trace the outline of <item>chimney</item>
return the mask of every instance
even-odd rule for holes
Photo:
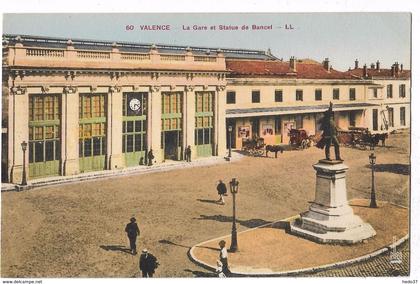
[[[371,63],[370,67],[371,69],[375,69],[375,64],[373,63]]]
[[[355,61],[355,65],[354,69],[358,69],[359,67],[359,62],[357,58]]]
[[[289,67],[291,68],[293,72],[296,72],[296,59],[293,55],[290,59],[289,63]]]
[[[323,65],[324,69],[327,69],[325,70],[330,71],[330,63],[328,58],[325,58],[324,62],[323,60]]]
[[[367,70],[367,66],[368,65],[364,64],[363,69],[363,77],[367,77],[368,73]]]
[[[402,73],[403,69],[403,64],[400,64],[400,70]]]
[[[395,62],[395,73],[398,74],[399,72],[399,66],[398,62]]]
[[[380,62],[381,61],[377,60],[376,65],[376,70],[380,71]]]
[[[394,78],[395,76],[395,65],[396,64],[392,65],[391,69],[391,73]]]

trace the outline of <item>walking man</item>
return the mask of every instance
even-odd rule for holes
[[[222,180],[219,180],[219,184],[217,186],[217,191],[220,198],[219,199],[217,202],[221,202],[222,205],[226,204],[225,203],[224,198],[223,196],[227,193],[227,189],[225,184],[224,184]]]
[[[131,252],[133,255],[137,254],[136,247],[136,242],[137,236],[141,235],[140,234],[140,231],[136,222],[136,220],[133,216],[131,219],[130,217],[130,223],[127,224],[125,230],[129,239],[130,244],[130,248]]]
[[[152,166],[153,164],[153,159],[155,158],[153,154],[153,150],[151,149],[150,149],[147,155],[148,162],[148,166]]]
[[[226,247],[226,242],[223,240],[222,239],[219,243],[220,250],[219,259],[222,264],[222,273],[228,278],[231,273],[230,269],[229,271],[228,262],[228,253]]]
[[[159,263],[156,258],[156,257],[149,253],[147,249],[143,249],[140,258],[139,264],[139,268],[142,273],[142,277],[145,278],[152,278],[156,268],[158,267]]]

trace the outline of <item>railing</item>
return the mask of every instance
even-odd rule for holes
[[[36,57],[40,56],[41,57],[64,57],[64,50],[45,49],[32,49],[28,48],[27,50],[26,48],[26,56],[31,56]]]
[[[121,59],[124,60],[135,60],[139,61],[144,60],[150,60],[150,54],[146,54],[128,53],[121,53]]]
[[[190,64],[195,65],[199,68],[214,68],[218,70],[225,70],[224,61],[219,61],[218,56],[178,54],[163,54],[156,52],[149,53],[129,51],[121,52],[117,50],[99,50],[101,51],[84,49],[82,50],[74,49],[74,47],[65,49],[55,48],[29,47],[16,47],[14,52],[12,53],[15,59],[10,61],[10,55],[4,56],[8,58],[5,64],[26,64],[31,65],[44,64],[49,65],[48,59],[51,59],[51,66],[60,66],[60,60],[65,61],[72,66],[77,66],[86,67],[90,64],[104,64],[104,66],[111,63],[113,67],[118,66],[123,66],[141,63],[152,66],[155,64],[160,64],[169,65],[174,68],[193,68]],[[41,64],[40,60],[46,61]]]
[[[217,58],[216,57],[200,56],[194,56],[194,61],[199,62],[216,62],[217,60]]]
[[[110,54],[109,52],[105,52],[87,51],[77,51],[77,57],[81,58],[96,59],[110,59]]]
[[[183,55],[160,55],[160,59],[163,61],[185,61],[185,56]]]

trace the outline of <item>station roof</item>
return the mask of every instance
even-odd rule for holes
[[[333,69],[328,70],[319,62],[312,60],[300,60],[296,59],[296,71],[293,71],[290,66],[290,62],[287,62],[279,60],[268,61],[260,60],[244,60],[226,59],[227,70],[231,73],[231,77],[278,77],[302,79],[357,79],[350,74]]]
[[[267,51],[247,49],[228,48],[208,47],[187,46],[164,44],[141,43],[121,41],[113,41],[93,40],[68,38],[50,37],[26,35],[6,34],[3,37],[3,47],[5,43],[14,45],[19,40],[25,46],[52,48],[67,48],[67,40],[71,39],[73,46],[77,49],[111,51],[114,45],[121,51],[128,52],[148,53],[151,49],[153,45],[157,48],[158,52],[164,54],[186,54],[187,48],[191,48],[192,53],[195,55],[216,55],[218,50],[222,52],[226,58],[258,59],[261,60],[276,60],[277,58]]]
[[[232,117],[244,115],[250,116],[255,115],[261,115],[261,113],[271,113],[275,114],[283,112],[294,112],[298,111],[305,112],[305,111],[312,112],[322,112],[329,108],[329,104],[322,104],[318,105],[287,106],[271,107],[254,108],[226,109],[226,114],[228,117]],[[334,104],[333,110],[354,109],[362,109],[373,106],[376,106],[376,104],[366,103],[349,103],[347,104]]]

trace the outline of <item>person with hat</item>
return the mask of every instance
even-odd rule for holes
[[[136,247],[136,242],[137,236],[141,235],[140,234],[140,231],[136,222],[136,218],[132,217],[131,219],[130,217],[130,223],[127,224],[125,230],[129,239],[130,244],[130,248],[131,252],[133,255],[137,254]]]
[[[158,267],[159,263],[156,257],[150,253],[149,253],[147,249],[143,249],[140,257],[139,264],[139,268],[142,273],[142,277],[145,278],[152,278],[156,268]]]

